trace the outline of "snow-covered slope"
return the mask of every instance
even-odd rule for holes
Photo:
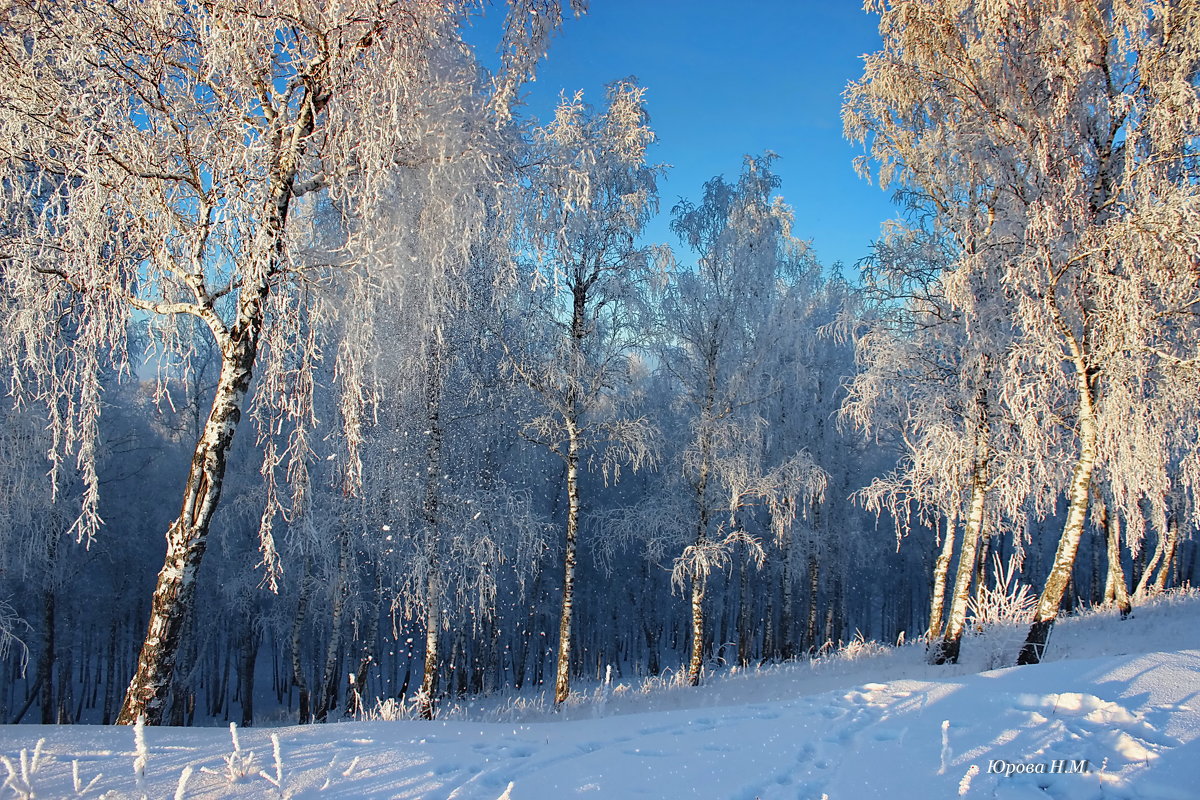
[[[1138,610],[1135,620],[1120,621],[1103,612],[1061,622],[1056,633],[1052,660],[1041,665],[969,674],[969,664],[947,670],[923,665],[919,648],[860,647],[826,661],[717,677],[702,690],[609,687],[552,721],[482,722],[468,720],[367,722],[238,731],[241,751],[230,768],[231,732],[221,729],[146,729],[143,777],[135,775],[135,733],[127,728],[21,726],[0,728],[0,750],[14,774],[4,793],[20,797],[23,747],[27,781],[40,797],[71,797],[101,772],[85,797],[218,798],[228,797],[395,798],[738,798],[987,798],[1200,798],[1200,595],[1160,599]],[[517,715],[516,704],[477,712],[494,718]],[[979,657],[987,657],[987,637],[966,642]],[[271,736],[278,740],[280,763],[276,764]],[[36,765],[32,749],[44,737]]]

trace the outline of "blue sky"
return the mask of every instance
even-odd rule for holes
[[[735,179],[744,155],[771,150],[781,156],[776,166],[783,182],[780,192],[796,212],[795,234],[813,242],[819,260],[827,266],[840,259],[849,267],[866,254],[883,221],[896,216],[889,194],[857,177],[851,161],[862,149],[842,138],[840,117],[841,95],[848,81],[861,76],[861,55],[878,49],[877,17],[864,13],[856,0],[756,0],[744,4],[721,0],[592,0],[588,15],[567,21],[540,67],[537,81],[526,88],[527,112],[545,119],[561,91],[584,90],[587,101],[600,105],[606,83],[633,74],[647,90],[648,107],[659,141],[651,153],[652,160],[673,165],[660,189],[663,212],[648,231],[648,240],[677,242],[668,230],[669,210],[681,196],[698,201],[704,182],[718,173]]]

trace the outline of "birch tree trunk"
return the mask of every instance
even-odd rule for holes
[[[264,327],[266,302],[282,260],[285,233],[298,169],[307,138],[314,132],[318,116],[328,102],[329,94],[319,93],[309,97],[292,126],[276,133],[277,148],[271,169],[272,180],[256,245],[261,273],[241,286],[234,325],[226,328],[214,310],[215,299],[209,296],[201,319],[209,326],[221,354],[221,370],[208,418],[193,455],[185,487],[180,515],[168,528],[165,561],[152,596],[150,618],[137,666],[116,724],[132,724],[141,716],[148,725],[161,724],[186,616],[193,603],[196,577],[206,549],[210,524],[220,498],[228,460],[228,452],[241,419]]]
[[[555,706],[564,702],[570,694],[570,664],[572,641],[572,620],[579,517],[578,470],[578,443],[577,428],[573,422],[569,422],[566,461],[566,483],[568,502],[565,540],[563,589],[559,629],[559,644],[556,666],[555,689]]]
[[[427,604],[425,622],[425,649],[422,681],[418,695],[418,712],[420,717],[427,720],[433,720],[436,710],[436,697],[439,687],[440,653],[440,631],[442,623],[440,575],[437,566],[431,564],[427,585],[426,600]]]
[[[1177,520],[1171,520],[1168,524],[1166,535],[1166,542],[1163,557],[1156,576],[1151,585],[1155,593],[1160,593],[1166,588],[1167,582],[1174,565],[1178,542],[1178,524]]]
[[[1175,523],[1171,522],[1164,531],[1160,531],[1156,541],[1154,551],[1144,569],[1133,595],[1140,600],[1145,598],[1151,588],[1160,592],[1165,584],[1166,573],[1169,568],[1174,548],[1172,537],[1175,531],[1174,527]]]
[[[439,641],[442,624],[442,583],[439,559],[439,524],[441,457],[443,436],[440,417],[441,392],[441,348],[436,331],[430,334],[430,353],[426,373],[426,403],[428,434],[425,493],[423,504],[423,515],[426,528],[427,568],[425,630],[425,651],[422,682],[418,696],[418,712],[423,719],[433,720],[440,667]]]
[[[707,496],[707,491],[713,447],[709,428],[716,399],[717,381],[717,349],[719,344],[715,337],[709,340],[705,356],[706,378],[705,390],[699,416],[698,463],[698,472],[694,486],[698,514],[695,544],[698,553],[702,553],[708,541],[708,530],[711,514]],[[687,679],[690,686],[699,686],[704,656],[704,637],[705,633],[704,602],[706,583],[705,567],[697,563],[692,565],[691,584],[691,643]]]
[[[1092,474],[1097,457],[1098,429],[1094,401],[1093,376],[1073,338],[1068,340],[1074,352],[1073,364],[1076,371],[1076,387],[1079,394],[1078,409],[1078,422],[1080,447],[1069,488],[1067,517],[1052,566],[1036,608],[1032,625],[1017,660],[1018,665],[1035,664],[1040,662],[1070,580],[1086,519]]]
[[[692,579],[690,603],[691,613],[691,644],[687,678],[689,686],[699,686],[704,656],[704,645],[705,625],[703,605],[705,594],[705,578],[701,575],[694,575]]]
[[[691,610],[691,644],[687,678],[688,685],[699,686],[704,656],[704,604],[706,577],[698,564],[692,569],[690,606]],[[709,454],[710,446],[706,430],[702,428],[700,446],[700,465],[695,487],[695,493],[698,510],[697,530],[695,544],[698,550],[702,550],[707,542],[707,533],[711,512],[706,497],[709,472]],[[709,416],[712,402],[713,383],[710,379],[710,393],[705,406],[701,424],[705,425]]]
[[[970,589],[976,565],[976,553],[980,540],[984,517],[985,481],[978,472],[973,476],[969,508],[964,530],[950,609],[943,638],[932,657],[933,664],[957,663],[961,647],[961,639],[965,625],[965,617],[970,597]]]
[[[1131,611],[1131,606],[1126,579],[1121,559],[1120,532],[1120,522],[1116,515],[1106,512],[1104,522],[1106,541],[1107,567],[1104,599],[1117,605],[1122,619],[1127,618]]]
[[[567,515],[565,537],[563,589],[559,625],[559,644],[556,664],[555,687],[555,706],[565,702],[570,692],[570,665],[572,642],[572,624],[579,516],[578,474],[579,437],[576,388],[573,384],[567,391],[564,419],[567,438],[565,457],[565,473],[567,497]],[[585,335],[585,317],[587,305],[587,287],[578,284],[573,292],[572,337],[572,380],[578,380],[577,371],[583,361],[582,342]]]
[[[566,487],[568,504],[565,537],[563,590],[559,624],[559,645],[556,664],[555,689],[555,707],[566,701],[570,693],[570,664],[572,644],[572,624],[580,501],[578,489],[578,464],[581,445],[579,382],[584,363],[583,341],[587,334],[587,319],[589,282],[576,282],[572,288],[573,300],[570,333],[571,361],[568,371],[570,383],[567,390],[563,410],[563,422],[566,435],[566,446],[564,454]]]
[[[350,554],[349,535],[343,526],[339,526],[339,553],[337,571],[332,594],[332,606],[328,640],[317,705],[315,711],[316,722],[325,722],[330,712],[337,708],[339,695],[342,628],[342,622],[349,593]]]
[[[977,567],[977,553],[984,531],[985,503],[990,475],[991,453],[989,411],[986,383],[991,373],[984,367],[984,385],[979,388],[976,396],[975,449],[971,475],[970,497],[950,609],[943,638],[932,659],[933,664],[957,663],[974,574]]]
[[[931,642],[943,633],[946,585],[955,544],[957,523],[952,517],[947,517],[942,544],[934,566],[933,581],[931,596],[929,622],[926,635]]]
[[[117,724],[134,724],[140,715],[148,725],[161,725],[186,615],[193,603],[197,574],[208,543],[209,527],[220,497],[232,439],[242,415],[242,406],[249,386],[263,321],[263,302],[268,290],[264,281],[238,314],[245,325],[239,325],[224,351],[220,375],[211,410],[191,462],[181,512],[168,530],[165,560],[152,597],[149,623],[135,672],[117,719]]]

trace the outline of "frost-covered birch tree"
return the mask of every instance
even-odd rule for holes
[[[310,367],[323,353],[322,330],[339,308],[364,309],[355,296],[381,289],[389,266],[372,257],[381,186],[397,168],[423,171],[426,191],[407,200],[428,208],[429,235],[443,234],[443,247],[425,269],[436,270],[471,242],[485,214],[471,188],[500,160],[482,117],[504,121],[516,85],[527,77],[562,13],[558,3],[513,2],[503,38],[502,72],[488,85],[482,82],[458,33],[474,2],[401,2],[181,3],[154,1],[73,5],[39,1],[7,7],[0,42],[0,185],[6,361],[31,365],[35,380],[19,388],[51,408],[57,469],[74,457],[87,487],[75,533],[89,540],[100,525],[94,457],[102,369],[128,373],[141,354],[130,352],[126,332],[135,314],[159,316],[158,345],[188,363],[193,319],[221,353],[219,377],[186,483],[179,516],[171,525],[142,652],[118,722],[161,721],[180,635],[220,494],[229,447],[257,378],[251,409],[264,426],[266,484],[282,463],[302,479],[311,419]],[[358,482],[355,449],[373,394],[361,364],[371,318],[361,313],[341,323],[350,343],[337,347],[348,455],[344,472],[347,491]],[[352,225],[349,241],[329,258],[306,255],[305,196],[319,194],[366,224]],[[261,555],[269,581],[280,569],[269,525],[279,504],[270,498],[263,525]],[[274,449],[283,428],[294,431],[283,450]]]
[[[939,220],[959,210],[934,198],[909,196],[911,223],[894,223],[877,243],[864,271],[863,329],[855,336],[859,371],[851,381],[841,415],[896,448],[902,457],[896,468],[859,491],[861,501],[878,515],[886,513],[896,522],[898,539],[903,539],[915,520],[944,531],[933,574],[928,637],[939,642],[930,649],[935,663],[957,662],[971,588],[982,553],[981,547],[1004,520],[1018,516],[1024,507],[1026,489],[1018,474],[1022,465],[1019,445],[1004,417],[997,369],[1012,338],[1011,311],[992,271],[963,267],[963,262],[989,231],[987,215],[980,229],[965,224],[948,230]],[[959,556],[956,568],[951,570],[956,544]],[[934,218],[932,231],[920,222]]]
[[[503,352],[486,330],[494,315],[495,294],[509,291],[506,266],[481,248],[470,273],[460,277],[417,274],[407,278],[406,302],[389,309],[388,331],[379,353],[387,401],[365,436],[364,494],[376,501],[369,520],[375,529],[365,537],[374,559],[390,576],[390,607],[403,618],[417,621],[422,628],[424,647],[421,684],[415,696],[418,715],[433,719],[449,655],[442,643],[447,630],[475,630],[496,616],[497,588],[510,574],[502,569],[509,564],[518,584],[537,567],[548,524],[533,511],[528,493],[510,486],[498,463],[517,435],[508,419],[515,415],[510,394],[498,390]],[[499,218],[491,236],[508,241]],[[397,245],[395,257],[406,261],[411,251]]]
[[[636,469],[654,460],[653,431],[645,419],[628,417],[622,412],[620,386],[627,383],[630,354],[644,338],[646,314],[643,305],[658,269],[652,249],[636,242],[646,222],[657,208],[657,179],[662,169],[647,162],[646,151],[655,139],[644,104],[644,90],[628,79],[609,85],[606,108],[597,113],[584,104],[581,92],[562,100],[551,123],[535,131],[534,166],[529,170],[525,230],[533,287],[518,307],[523,318],[512,323],[527,330],[520,336],[504,333],[508,369],[537,396],[544,411],[526,425],[524,437],[547,448],[563,461],[567,505],[562,593],[554,702],[563,703],[569,695],[574,593],[581,506],[579,471],[596,465],[606,480],[617,480],[624,465]]]
[[[993,274],[995,285],[1012,297],[1014,338],[997,369],[1009,415],[1018,426],[1028,463],[1029,508],[1049,515],[1064,495],[1067,507],[1057,548],[1019,664],[1039,661],[1068,585],[1087,515],[1091,483],[1100,477],[1110,487],[1115,506],[1140,534],[1141,503],[1161,509],[1169,484],[1194,485],[1195,471],[1169,468],[1176,458],[1192,463],[1178,432],[1193,427],[1196,412],[1198,223],[1200,204],[1195,182],[1194,147],[1200,119],[1197,67],[1200,62],[1200,16],[1190,4],[1136,0],[1111,2],[1052,0],[1015,4],[957,0],[870,0],[866,8],[880,14],[884,49],[867,57],[863,78],[849,85],[844,115],[848,135],[866,142],[882,183],[898,182],[937,199],[943,222],[955,235],[966,226],[988,233],[960,259],[956,269]],[[982,186],[985,195],[960,190]]]
[[[858,290],[842,278],[839,265],[825,269],[814,261],[787,285],[769,325],[775,329],[778,337],[766,363],[769,392],[760,406],[760,415],[768,422],[772,453],[767,463],[777,463],[804,449],[814,457],[825,475],[823,491],[809,494],[807,505],[788,528],[774,530],[775,556],[781,586],[777,602],[772,603],[768,589],[768,613],[774,605],[781,610],[775,648],[765,648],[765,657],[786,659],[821,646],[819,624],[834,610],[840,619],[842,612],[832,601],[836,590],[823,595],[821,589],[857,579],[856,575],[839,568],[839,562],[854,567],[858,557],[848,554],[868,545],[869,536],[844,536],[844,532],[861,530],[863,517],[854,507],[849,497],[888,455],[877,448],[866,448],[856,435],[837,426],[837,412],[845,394],[845,380],[854,370],[854,350],[850,342],[837,335],[839,321],[848,311],[859,307]],[[743,607],[739,613],[739,642],[755,632],[750,608]],[[793,583],[804,577],[804,591],[793,600]],[[803,609],[803,619],[795,614]]]
[[[698,256],[695,269],[677,269],[661,303],[662,365],[678,386],[678,402],[687,420],[691,441],[681,454],[680,474],[694,500],[695,517],[689,542],[673,564],[672,584],[689,595],[691,614],[688,682],[699,684],[705,656],[705,594],[710,573],[725,568],[739,546],[760,564],[764,554],[760,541],[745,530],[738,517],[744,506],[760,504],[768,508],[775,534],[780,540],[808,499],[823,492],[826,476],[804,449],[768,460],[759,404],[777,389],[766,372],[779,327],[775,313],[791,282],[815,266],[805,244],[791,235],[792,212],[774,193],[780,182],[771,169],[772,155],[747,159],[736,184],[715,177],[705,185],[702,203],[682,202],[675,207],[672,228]]]

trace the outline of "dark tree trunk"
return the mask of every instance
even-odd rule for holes
[[[105,679],[102,704],[101,725],[107,725],[112,722],[113,710],[116,689],[117,661],[117,648],[118,626],[115,618],[110,625],[109,636],[106,654],[106,662]]]
[[[350,558],[350,549],[348,532],[343,527],[339,532],[339,553],[337,573],[333,590],[330,625],[324,665],[320,687],[320,694],[314,713],[317,722],[325,722],[330,712],[338,707],[340,691],[340,671],[339,666],[341,661],[342,623],[349,592]]]
[[[299,709],[298,721],[301,725],[312,721],[310,692],[303,668],[303,630],[308,608],[310,588],[310,565],[306,559],[304,571],[300,583],[300,591],[295,614],[292,621],[290,654],[291,670],[291,683],[297,688]]]
[[[252,614],[248,619],[245,629],[241,638],[238,668],[239,694],[241,702],[241,727],[249,727],[253,725],[254,711],[253,701],[254,697],[256,662],[260,644],[260,638],[255,621]]]
[[[748,666],[751,660],[752,643],[754,635],[752,627],[752,610],[755,599],[749,582],[748,556],[741,559],[739,566],[739,596],[737,632],[738,642],[738,664],[743,667]]]
[[[992,547],[990,531],[985,526],[982,530],[976,560],[976,566],[974,584],[974,597],[978,600],[982,593],[987,587],[987,571],[988,563],[991,557]]]
[[[661,633],[660,629],[652,622],[643,622],[643,628],[647,649],[647,670],[649,675],[658,675],[661,670],[658,651],[658,644]]]
[[[790,530],[786,535],[781,548],[782,573],[781,578],[781,614],[779,635],[780,649],[780,655],[783,660],[790,660],[795,657],[794,626],[794,595]]]
[[[47,589],[43,596],[43,607],[42,611],[43,627],[42,647],[39,662],[39,674],[38,681],[40,688],[41,724],[50,725],[57,723],[54,688],[55,684],[56,652],[56,632],[55,593],[52,587]]]

